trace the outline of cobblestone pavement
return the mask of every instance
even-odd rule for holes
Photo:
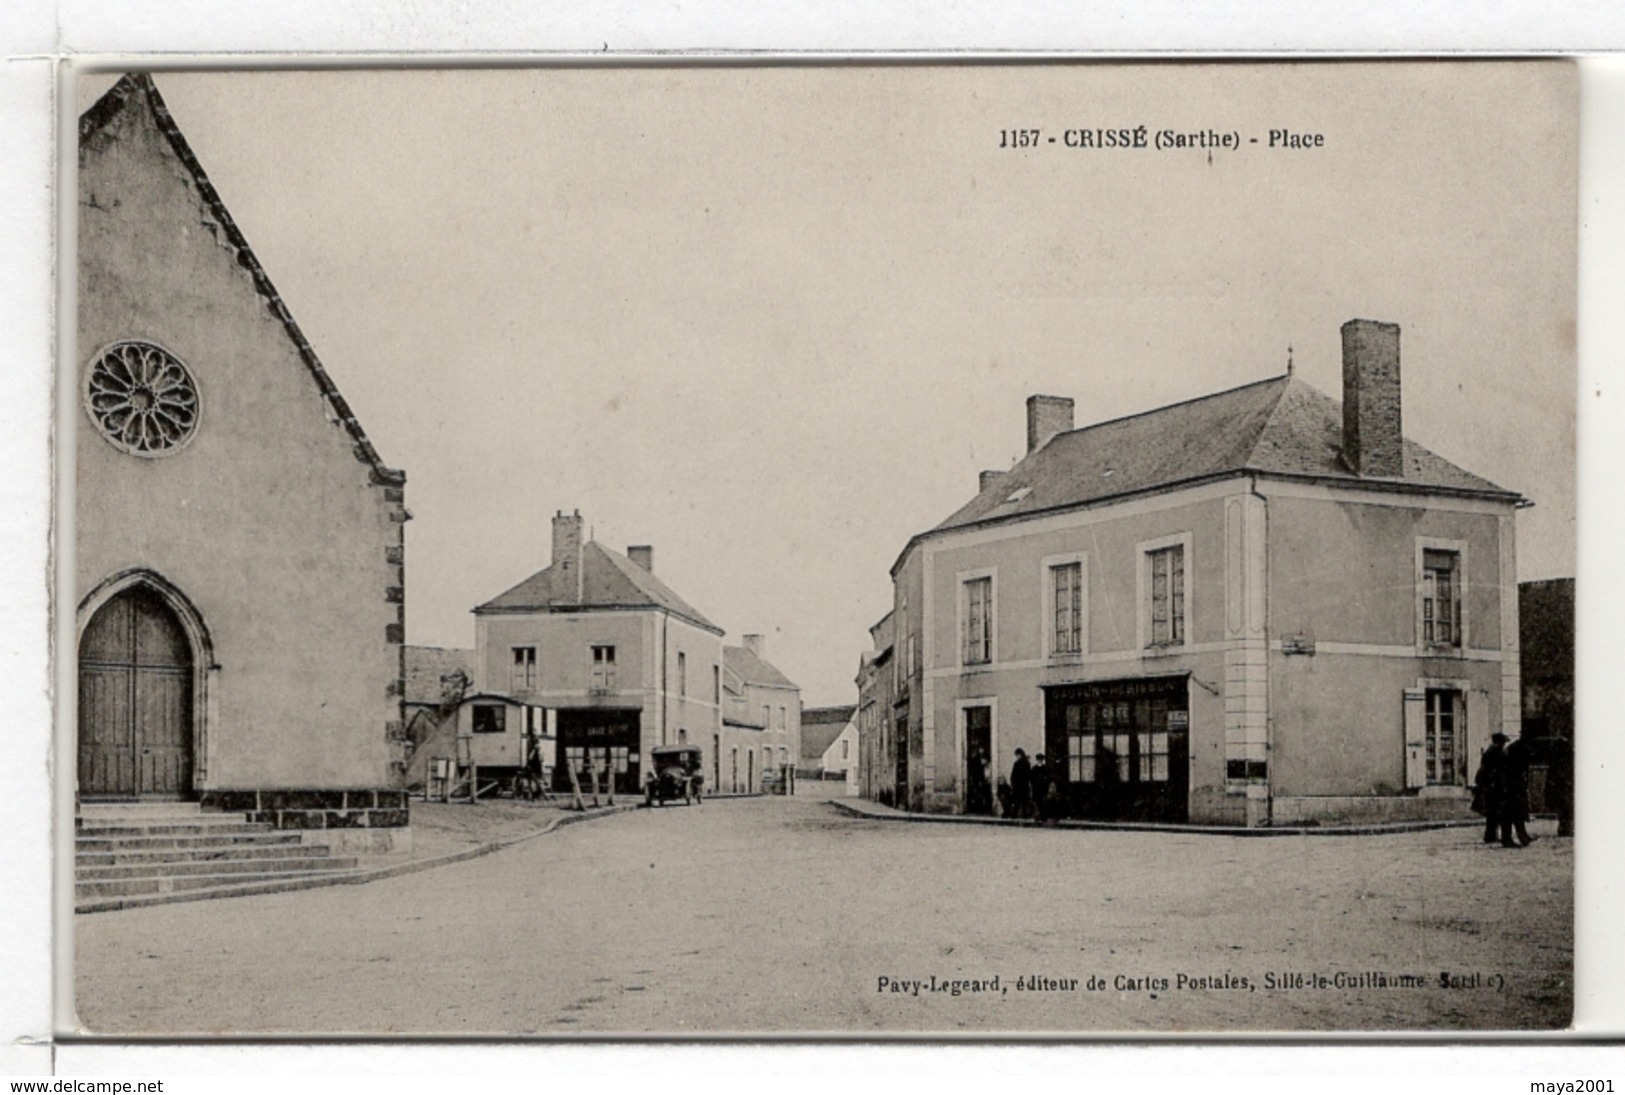
[[[913,824],[855,818],[808,799],[763,798],[634,812],[565,828],[479,859],[365,885],[76,917],[78,1012],[87,1031],[114,1033],[401,1033],[574,1035],[609,1032],[1172,1032],[1202,1030],[1502,1029],[1567,1026],[1572,1006],[1572,844],[1550,837],[1519,851],[1483,846],[1472,829],[1371,836],[1262,838]]]

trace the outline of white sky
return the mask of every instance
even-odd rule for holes
[[[800,684],[808,704],[849,702],[867,628],[890,604],[888,569],[905,542],[969,498],[979,469],[1008,467],[1024,448],[1024,397],[1038,391],[1074,396],[1081,425],[1282,373],[1290,342],[1300,377],[1340,395],[1339,324],[1355,315],[1401,323],[1406,434],[1537,504],[1519,516],[1522,579],[1574,574],[1574,94],[1567,65],[1453,65],[648,68],[379,72],[159,74],[159,87],[223,199],[387,462],[408,470],[408,641],[472,646],[472,608],[548,563],[550,514],[577,507],[604,544],[654,543],[656,573],[731,634],[766,632],[770,659]],[[1326,134],[1319,151],[1182,153],[999,150],[1000,129],[1143,125],[1258,135],[1280,126]],[[87,103],[112,80],[94,75],[81,88]]]

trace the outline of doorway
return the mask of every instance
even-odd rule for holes
[[[990,816],[993,812],[992,754],[992,714],[990,706],[971,706],[963,708],[964,730],[963,736],[965,783],[964,809],[967,814]]]
[[[115,595],[96,611],[80,639],[77,767],[79,793],[85,797],[134,797],[179,798],[192,793],[194,758],[194,660],[191,642],[177,614],[157,591],[137,585]]]

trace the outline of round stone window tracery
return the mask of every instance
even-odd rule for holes
[[[125,339],[100,351],[88,370],[84,396],[86,411],[109,442],[123,451],[141,457],[164,456],[185,446],[195,433],[200,407],[196,382],[186,367],[171,353],[154,343]]]

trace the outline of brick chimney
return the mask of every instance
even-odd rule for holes
[[[565,589],[574,584],[577,603],[582,599],[582,583],[581,564],[583,523],[578,509],[566,517],[561,511],[557,511],[552,521],[552,564],[559,567],[564,576]]]
[[[1400,327],[1396,324],[1354,318],[1342,326],[1343,364],[1343,459],[1356,475],[1398,478],[1404,475],[1402,436],[1400,359]]]
[[[653,549],[651,545],[634,545],[627,548],[626,555],[630,561],[652,574],[653,568]]]
[[[979,491],[985,491],[1004,480],[1009,472],[998,470],[985,470],[980,473],[979,480]]]
[[[742,637],[744,647],[758,658],[765,658],[765,640],[762,634],[747,634]]]
[[[1057,434],[1071,430],[1074,423],[1074,401],[1070,398],[1034,394],[1027,399],[1027,451],[1030,455]]]

